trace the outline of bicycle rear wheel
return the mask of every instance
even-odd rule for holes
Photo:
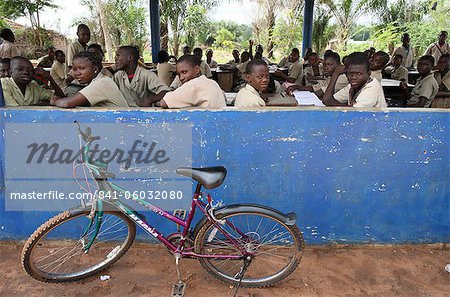
[[[263,287],[272,285],[282,280],[291,274],[298,266],[302,255],[304,244],[301,232],[295,225],[289,226],[269,214],[261,212],[241,212],[237,211],[223,216],[217,215],[218,219],[223,220],[220,225],[235,242],[248,253],[252,255],[252,260],[241,282],[242,287]],[[195,251],[200,254],[217,255],[244,255],[239,248],[210,222],[206,221],[197,234],[195,241]],[[230,284],[235,285],[240,281],[238,276],[244,264],[244,260],[219,259],[199,258],[202,267],[210,274],[221,281]]]
[[[39,227],[26,242],[22,251],[22,266],[29,275],[38,280],[48,282],[65,282],[78,280],[95,274],[110,266],[123,256],[131,245],[135,237],[136,228],[134,222],[120,212],[104,212],[102,224],[97,237],[90,248],[88,253],[84,252],[83,246],[88,244],[94,233],[93,227],[85,237],[81,238],[90,221],[87,216],[89,211],[80,211],[73,213],[66,211],[52,218]]]

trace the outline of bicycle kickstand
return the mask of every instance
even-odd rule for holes
[[[186,289],[186,282],[185,284],[182,280],[181,273],[179,265],[179,260],[181,259],[181,255],[179,253],[175,253],[175,260],[177,273],[178,281],[174,286],[172,292],[172,297],[184,297],[184,296]]]
[[[239,290],[241,284],[246,271],[249,266],[251,262],[251,256],[250,258],[249,256],[244,259],[244,264],[241,268],[240,272],[236,274],[235,279],[239,278],[239,281],[237,285],[236,284],[236,289],[234,295],[234,297],[236,297]]]

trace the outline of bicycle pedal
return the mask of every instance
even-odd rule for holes
[[[186,218],[187,211],[184,209],[175,209],[173,213],[173,215],[183,220]]]
[[[181,282],[176,283],[173,288],[171,297],[183,297],[185,293],[186,289],[186,283],[179,281]]]

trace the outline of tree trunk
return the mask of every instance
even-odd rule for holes
[[[100,15],[100,22],[105,40],[105,45],[107,54],[106,61],[113,61],[112,44],[111,38],[111,34],[109,33],[106,21],[106,13],[104,9],[104,6],[101,0],[96,0],[96,4],[98,8]]]
[[[273,58],[273,50],[274,46],[273,41],[273,33],[275,26],[275,12],[273,9],[273,7],[271,7],[268,11],[267,19],[268,21],[268,41],[267,46],[268,58]]]
[[[164,50],[168,51],[168,45],[169,39],[168,26],[167,22],[163,21],[161,21],[160,23],[160,27],[161,45],[161,49]]]

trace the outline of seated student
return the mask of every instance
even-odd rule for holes
[[[3,42],[0,46],[0,59],[8,58],[12,58],[16,56],[20,56],[20,53],[16,45],[14,44],[15,40],[15,36],[13,32],[9,28],[5,28],[0,31],[0,37],[3,38]]]
[[[23,57],[17,56],[12,58],[10,64],[11,68],[10,70],[11,78],[1,78],[5,102],[5,106],[23,106],[36,105],[50,100],[54,95],[59,96],[64,96],[62,91],[50,75],[49,73],[40,68],[34,70],[31,62]],[[49,90],[42,87],[37,82],[33,80],[36,73],[48,80],[51,84],[53,90]]]
[[[293,51],[291,54],[291,60],[293,64],[290,66],[289,70],[288,75],[284,74],[282,71],[278,70],[275,71],[274,75],[281,78],[286,81],[292,83],[299,85],[301,84],[303,75],[303,68],[299,60],[299,55],[298,53]]]
[[[235,101],[234,106],[239,107],[261,107],[266,105],[265,100],[261,97],[260,93],[266,92],[269,84],[269,70],[267,64],[261,59],[255,59],[248,63],[245,76],[247,83],[244,88],[239,91],[236,97]]]
[[[213,80],[206,78],[206,76],[201,74],[200,66],[201,62],[195,55],[183,55],[177,62],[177,72],[181,82],[182,82],[182,86],[171,92],[166,93],[160,102],[161,108],[182,108],[187,107],[218,108],[226,107],[226,101],[224,93],[216,82]]]
[[[443,54],[439,59],[437,66],[438,71],[434,72],[434,76],[438,84],[439,90],[441,92],[447,92],[447,94],[449,94],[450,88],[450,54]]]
[[[240,54],[238,50],[236,49],[235,48],[232,52],[233,60],[231,60],[226,64],[236,65],[240,63]]]
[[[10,63],[11,59],[7,58],[2,58],[4,59],[0,59],[0,78],[3,78],[10,77]]]
[[[382,72],[387,64],[388,64],[390,59],[388,54],[382,51],[378,51],[371,56],[370,61],[369,59],[370,65],[371,77],[376,79],[377,81],[381,83],[382,77]]]
[[[241,76],[245,73],[247,65],[250,61],[250,59],[251,57],[249,52],[245,51],[241,53],[240,62],[236,67],[238,71],[239,71]]]
[[[432,102],[438,91],[438,84],[431,71],[434,65],[434,59],[431,55],[426,55],[419,58],[417,65],[417,70],[419,73],[419,78],[416,83],[415,87],[409,92],[406,82],[401,82],[400,85],[404,91],[405,97],[407,100],[407,107],[430,107]]]
[[[340,57],[338,53],[332,52],[324,56],[324,62],[323,71],[326,79],[319,81],[318,84],[306,86],[296,85],[291,86],[287,89],[290,93],[295,90],[306,91],[314,92],[319,98],[322,98],[330,84],[333,75],[338,67],[341,66],[340,70],[343,68],[340,62]],[[339,91],[344,88],[348,85],[348,80],[344,72],[340,75],[336,75],[337,79],[336,83],[334,85],[333,94]]]
[[[67,49],[66,64],[69,70],[70,69],[72,68],[72,61],[75,55],[80,52],[83,51],[87,50],[87,43],[89,42],[90,38],[90,30],[88,26],[84,24],[79,24],[77,28],[77,35],[78,39],[71,43],[69,45]],[[66,81],[66,83],[71,83],[68,81]]]
[[[169,63],[169,55],[167,51],[163,50],[161,50],[158,54],[157,75],[164,83],[166,86],[170,86],[176,73],[176,67],[173,63]]]
[[[370,76],[370,63],[365,53],[357,52],[349,55],[346,60],[348,64],[347,76],[349,83],[346,87],[333,94],[333,88],[337,79],[338,74],[345,72],[345,67],[340,66],[334,73],[330,82],[330,86],[333,86],[327,89],[324,95],[323,103],[328,106],[341,106],[386,108],[387,105],[381,85],[378,81]]]
[[[206,64],[211,68],[216,68],[218,67],[218,63],[214,60],[212,59],[213,55],[213,51],[210,49],[208,49],[206,53],[207,60],[206,58]]]
[[[265,62],[266,62],[267,65],[270,65],[271,63],[267,58],[263,56],[263,49],[262,44],[261,46],[260,44],[255,47],[255,56],[256,54],[256,53],[260,53],[261,57],[261,59]],[[250,45],[250,50],[252,50],[252,48]],[[253,46],[253,43],[252,44]],[[251,55],[251,52],[250,53]]]
[[[46,48],[47,55],[46,55],[42,57],[37,60],[37,66],[40,67],[48,68],[52,67],[53,63],[55,59],[55,54],[54,47],[52,46],[50,46]]]
[[[50,71],[50,74],[61,89],[65,88],[66,71],[65,62],[65,56],[64,52],[60,50],[56,50],[55,53],[55,61],[54,61]]]
[[[117,85],[130,106],[134,107],[139,106],[148,107],[152,103],[160,100],[169,89],[159,77],[154,73],[138,65],[139,55],[138,49],[134,46],[121,46],[116,53],[115,64],[117,71],[114,76],[114,81]]]
[[[204,75],[208,78],[210,78],[212,77],[212,73],[208,64],[203,61],[202,58],[203,53],[202,49],[197,47],[193,51],[193,55],[197,57],[201,62],[200,66],[201,72]]]
[[[186,46],[183,47],[183,55],[190,55],[191,53],[191,49],[190,47],[186,45]]]
[[[319,80],[323,80],[323,71],[322,66],[320,63],[319,57],[317,53],[313,52],[309,55],[308,65],[305,68],[304,72],[305,82],[306,85],[312,85],[317,84]]]
[[[298,48],[293,48],[289,56],[283,58],[277,65],[279,67],[285,67],[289,68],[295,61],[292,58],[292,56],[296,56],[299,57],[300,55]],[[297,59],[298,61],[298,58]]]
[[[51,104],[59,107],[70,108],[80,106],[105,107],[128,107],[127,102],[112,79],[101,74],[102,62],[98,55],[87,51],[82,51],[74,56],[73,61],[73,68],[75,77],[78,81],[86,86],[73,96],[51,100]]]
[[[396,80],[403,81],[408,81],[408,69],[403,66],[402,65],[403,56],[400,54],[396,54],[398,55],[395,55],[392,61],[393,68],[391,74],[391,78]]]

